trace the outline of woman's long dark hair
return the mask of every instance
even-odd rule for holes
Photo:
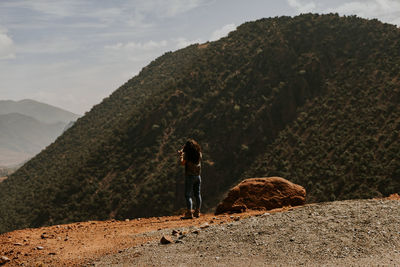
[[[201,147],[200,146],[195,140],[191,139],[189,139],[186,143],[183,149],[183,152],[185,152],[188,161],[192,162],[193,163],[198,164],[200,160]]]

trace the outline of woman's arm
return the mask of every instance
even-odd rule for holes
[[[185,165],[186,161],[184,156],[184,152],[181,150],[178,151],[179,157],[179,162],[181,165]]]

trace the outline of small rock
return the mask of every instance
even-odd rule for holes
[[[181,244],[185,243],[181,240],[179,239],[174,242],[176,243],[183,243]]]
[[[21,243],[14,243],[14,246],[23,246],[23,244]]]
[[[195,230],[193,231],[191,232],[198,235],[199,234],[199,230]]]
[[[0,258],[0,265],[2,265],[8,262],[10,262],[10,259],[8,257],[2,256]]]
[[[38,250],[43,250],[45,248],[41,246],[39,246],[35,248]]]
[[[160,241],[161,244],[169,244],[173,242],[173,241],[170,237],[164,236],[163,235]]]
[[[240,219],[240,217],[236,217],[235,216],[234,221],[239,221]]]
[[[217,257],[214,258],[217,260],[219,260],[221,258],[217,256]]]
[[[129,219],[125,219],[125,222],[129,222],[130,220]]]
[[[172,232],[172,235],[176,236],[180,235],[180,232],[174,229]]]
[[[56,253],[54,252],[49,252],[48,256],[49,255],[56,255]]]
[[[45,231],[41,236],[42,240],[43,239],[53,238],[55,236],[53,235],[48,235]]]
[[[207,223],[204,224],[199,227],[202,229],[204,229],[209,227],[209,224]]]

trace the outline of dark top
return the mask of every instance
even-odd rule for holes
[[[186,154],[184,154],[184,159],[186,163],[185,164],[185,175],[198,176],[201,174],[201,169],[202,153],[200,153],[200,158],[198,164],[192,162],[187,159]]]

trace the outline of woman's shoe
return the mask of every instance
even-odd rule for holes
[[[200,216],[200,210],[198,209],[196,209],[193,215],[194,217],[199,218]]]
[[[193,214],[191,210],[187,210],[184,216],[180,218],[183,219],[193,219]]]

